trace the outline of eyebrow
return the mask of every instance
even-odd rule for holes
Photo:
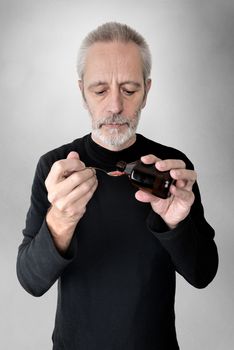
[[[129,80],[127,81],[125,81],[120,84],[120,86],[125,85],[133,85],[137,88],[139,88],[143,85],[138,82]],[[90,89],[100,86],[104,85],[108,85],[108,83],[104,81],[98,81],[91,83],[88,87],[88,89]]]
[[[103,81],[98,81],[91,83],[88,87],[89,89],[92,88],[102,85],[106,85],[107,83]]]
[[[143,85],[138,82],[129,80],[130,81],[126,81],[120,84],[121,86],[123,85],[127,85],[130,84],[128,85],[133,85],[137,88],[142,86]]]

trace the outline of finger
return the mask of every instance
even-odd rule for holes
[[[52,166],[47,179],[46,180],[47,187],[54,183],[57,183],[63,180],[64,178],[68,176],[74,172],[79,171],[85,168],[85,166],[83,162],[76,158],[71,158],[73,159],[63,159],[55,162]]]
[[[186,190],[187,191],[192,191],[193,185],[194,185],[194,181],[193,181],[177,180],[175,184],[176,187],[182,189]]]
[[[160,171],[167,171],[173,169],[185,169],[186,167],[186,165],[184,161],[176,159],[168,159],[164,160],[161,160],[156,163],[156,168]]]
[[[170,172],[171,177],[176,180],[182,180],[195,182],[197,179],[197,173],[195,171],[187,169],[172,169]]]
[[[96,184],[92,187],[88,193],[81,198],[75,201],[66,209],[65,208],[66,215],[67,215],[72,218],[76,221],[76,220],[84,215],[86,211],[86,207],[88,203],[92,197],[97,187],[97,181]]]
[[[183,180],[177,180],[175,184],[177,188],[181,188],[182,189],[186,187],[187,182]]]
[[[70,193],[78,186],[90,179],[93,178],[93,182],[95,180],[96,176],[94,175],[94,171],[89,168],[85,168],[85,170],[78,171],[73,173],[68,177],[54,186],[49,192],[48,197],[50,202],[53,203],[57,200],[66,196]]]
[[[149,154],[150,155],[146,155],[141,157],[141,161],[146,164],[150,164],[155,163],[161,159],[159,157],[158,159],[155,155]]]
[[[86,167],[86,169],[90,169],[92,171],[93,175],[96,175],[96,169],[93,167]]]
[[[96,171],[90,168],[85,168],[85,169],[78,171],[74,172],[61,183],[61,187],[64,184],[69,190],[69,192],[76,187],[80,185],[84,182],[93,177],[96,178]]]
[[[170,175],[176,180],[176,187],[181,188],[183,187],[186,190],[191,191],[195,182],[197,179],[197,174],[195,171],[186,169],[174,169],[170,171]],[[184,186],[180,185],[184,182]]]
[[[93,195],[96,190],[98,186],[98,181],[96,178],[95,181],[93,185],[91,186],[89,191],[87,192],[86,193],[82,198],[83,199],[86,201],[86,205],[93,196]]]
[[[76,152],[74,151],[72,151],[68,154],[67,159],[80,159],[79,156],[80,155]]]
[[[195,197],[193,192],[183,189],[177,188],[176,186],[172,185],[170,189],[171,194],[174,195],[175,199],[180,200],[183,205],[189,207],[193,204]]]
[[[160,198],[155,196],[150,193],[146,192],[142,190],[140,190],[135,193],[135,198],[140,201],[145,203],[156,202],[160,200]]]
[[[97,181],[96,177],[93,176],[82,182],[69,193],[66,197],[71,203],[78,200],[87,194],[97,182]]]
[[[96,189],[98,184],[97,179],[92,178],[88,180],[84,183],[77,187],[65,197],[63,197],[59,200],[56,202],[56,206],[60,211],[64,211],[68,210],[75,204],[77,204],[77,209],[87,204],[87,203],[93,195]]]

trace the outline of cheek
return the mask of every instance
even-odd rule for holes
[[[88,97],[90,96],[86,96],[86,107],[91,115],[95,118],[98,117],[99,113],[100,106],[94,99],[90,98]]]
[[[125,114],[131,116],[131,117],[135,117],[136,113],[137,113],[142,109],[143,105],[143,100],[139,100],[139,99],[135,101],[133,103],[133,101],[129,104],[131,105],[126,106],[125,110]]]

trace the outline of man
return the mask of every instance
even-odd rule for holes
[[[145,105],[151,82],[149,77],[151,65],[149,49],[144,39],[128,26],[115,23],[106,23],[89,34],[85,39],[80,50],[78,64],[79,86],[92,121],[92,133],[54,150],[41,157],[37,167],[32,189],[31,205],[27,217],[23,241],[19,248],[17,267],[19,281],[28,292],[36,296],[43,295],[58,279],[58,301],[53,340],[53,350],[172,350],[179,349],[176,338],[174,308],[175,284],[175,271],[179,273],[191,284],[198,288],[202,288],[209,284],[216,274],[218,259],[213,230],[205,220],[193,166],[182,152],[159,144],[135,133],[141,112]],[[110,171],[115,170],[117,161],[131,162],[138,159],[147,164],[154,164],[159,171],[169,171],[175,182],[170,188],[171,197],[162,199],[132,186],[127,176],[111,177],[93,168],[100,168]]]

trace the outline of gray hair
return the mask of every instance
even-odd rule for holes
[[[126,25],[115,22],[109,22],[100,26],[96,29],[90,32],[84,39],[82,43],[78,53],[77,68],[78,75],[80,79],[83,79],[84,70],[87,51],[92,44],[99,42],[112,42],[117,41],[125,43],[132,42],[136,44],[139,47],[142,59],[143,67],[143,77],[146,82],[150,75],[152,62],[151,61],[151,54],[148,45],[143,37],[137,32],[133,29]]]

